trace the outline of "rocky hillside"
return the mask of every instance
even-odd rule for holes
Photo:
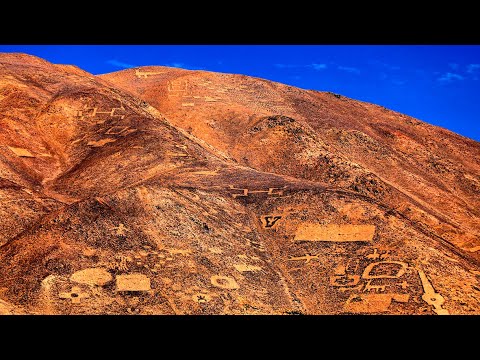
[[[243,76],[160,67],[136,68],[96,77],[73,66],[57,65],[23,54],[0,54],[0,295],[0,313],[69,314],[457,314],[479,313],[480,206],[480,143],[392,111],[335,94],[304,90],[260,79]]]

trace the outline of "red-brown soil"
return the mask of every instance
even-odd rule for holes
[[[480,314],[480,269],[480,143],[379,106],[328,93],[304,90],[252,77],[161,67],[146,67],[95,76],[73,66],[55,65],[25,54],[0,54],[0,277],[0,313],[71,314]]]

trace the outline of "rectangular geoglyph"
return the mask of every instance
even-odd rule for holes
[[[375,225],[355,225],[347,224],[349,225],[331,224],[326,225],[311,223],[304,223],[299,225],[295,233],[294,241],[319,241],[342,242],[351,242],[358,241],[371,242],[373,239],[375,231]]]

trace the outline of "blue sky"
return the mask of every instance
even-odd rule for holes
[[[38,56],[55,63],[74,64],[94,74],[100,74],[137,66],[160,65],[250,75],[280,82],[306,89],[335,92],[356,99],[378,104],[430,123],[444,127],[480,142],[480,127],[478,123],[480,112],[480,46],[440,45],[419,46],[403,45],[206,45],[68,45],[0,46],[0,52],[22,52]]]

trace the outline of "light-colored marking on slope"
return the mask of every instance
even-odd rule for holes
[[[188,174],[195,175],[214,175],[218,174],[218,171],[197,171],[195,172],[191,172]]]
[[[7,146],[14,154],[20,157],[25,157],[32,158],[36,157],[32,154],[31,154],[29,150],[22,148],[13,147]]]
[[[309,263],[311,260],[315,259],[320,260],[319,257],[319,255],[312,255],[306,254],[306,255],[298,257],[291,257],[287,260],[292,261],[301,261],[305,260],[305,263]]]
[[[129,274],[127,275],[117,275],[116,279],[116,283],[117,287],[116,291],[150,291],[151,287],[150,279],[146,275],[140,274]]]
[[[442,308],[443,303],[444,305],[445,300],[441,294],[435,292],[435,290],[423,271],[419,269],[417,269],[419,275],[424,289],[424,293],[421,298],[428,304],[434,306],[433,311],[439,315],[449,315],[449,311]]]
[[[85,284],[91,286],[96,286],[94,285],[102,286],[108,283],[113,280],[112,276],[105,269],[101,268],[85,268],[87,269],[80,270],[71,275],[70,280],[81,284]]]
[[[240,272],[251,272],[258,271],[262,270],[262,268],[258,266],[249,265],[243,264],[234,264],[235,269]]]
[[[387,261],[382,261],[369,264],[365,269],[362,276],[363,279],[394,279],[399,278],[404,275],[408,267],[407,264],[399,261],[395,261],[385,260]],[[386,273],[377,273],[373,271],[377,266],[385,272],[385,267],[390,271]]]
[[[344,308],[344,310],[348,312],[361,313],[386,312],[392,301],[393,300],[403,303],[408,302],[409,298],[409,294],[352,294],[346,302]]]
[[[117,141],[115,140],[117,139],[105,138],[107,139],[102,139],[98,141],[91,141],[87,143],[88,146],[97,147],[102,147],[107,144],[110,143]]]
[[[324,225],[312,223],[302,223],[296,230],[294,241],[316,241],[339,242],[353,242],[357,241],[370,242],[373,240],[375,229],[375,225],[348,225],[332,224]]]
[[[215,275],[211,277],[211,284],[217,287],[225,289],[239,289],[240,287],[237,283],[235,279],[225,276]]]
[[[480,246],[478,246],[468,249],[469,252],[476,252],[480,250]]]
[[[135,69],[135,76],[140,79],[142,78],[146,79],[150,76],[161,75],[159,74],[163,74],[166,72],[156,72],[142,71],[138,69]]]

